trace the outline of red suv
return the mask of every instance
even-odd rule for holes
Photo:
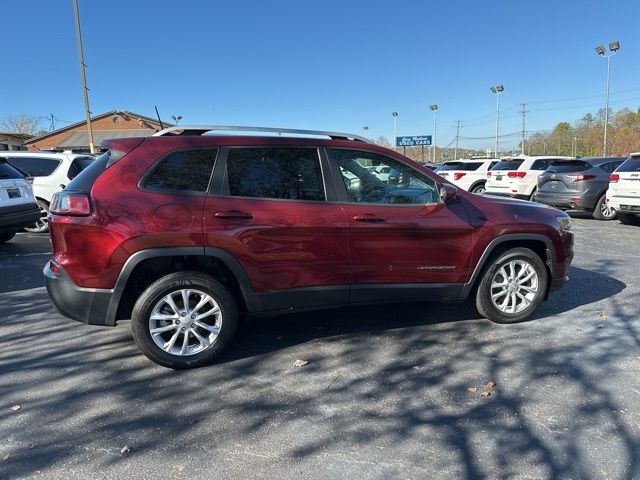
[[[57,194],[51,205],[49,219],[54,253],[44,269],[48,293],[62,315],[89,324],[114,326],[118,320],[131,318],[134,339],[144,354],[156,363],[177,369],[203,365],[219,354],[235,334],[239,315],[355,304],[442,299],[463,300],[472,296],[481,315],[501,324],[526,319],[548,295],[566,281],[574,250],[570,218],[559,210],[530,202],[476,195],[460,190],[428,169],[395,152],[351,134],[244,127],[179,127],[168,128],[148,138],[106,140],[107,151]],[[301,134],[307,137],[210,135],[217,130],[240,130]],[[388,167],[399,172],[402,182],[393,182],[376,173]]]

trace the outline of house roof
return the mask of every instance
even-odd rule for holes
[[[94,122],[100,119],[118,114],[137,118],[156,125],[160,125],[157,118],[153,118],[130,111],[114,110],[91,117],[91,121]],[[52,131],[40,136],[32,138],[25,143],[25,145],[35,143],[51,136],[56,135],[80,126],[86,123],[86,119],[66,126],[62,128]],[[162,124],[165,128],[174,125],[170,123],[162,120]],[[88,145],[88,143],[84,145]]]
[[[23,139],[28,139],[33,137],[33,135],[29,134],[22,133],[8,132],[0,131],[0,136],[8,136]]]
[[[119,129],[117,130],[98,130],[93,132],[93,139],[95,144],[100,144],[103,140],[115,138],[147,137],[156,132],[152,129]],[[65,149],[69,149],[86,147],[89,143],[88,135],[88,131],[76,131],[56,146],[56,148]]]

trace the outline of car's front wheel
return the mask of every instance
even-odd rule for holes
[[[132,332],[136,343],[145,356],[163,366],[176,369],[199,367],[210,362],[220,353],[233,337],[237,328],[238,314],[236,303],[232,294],[212,277],[198,272],[179,272],[167,275],[154,282],[139,297],[132,311]]]
[[[476,306],[480,314],[497,323],[514,323],[524,320],[532,314],[543,300],[547,290],[548,280],[547,270],[541,258],[534,252],[527,248],[513,248],[497,256],[485,271],[476,293]]]

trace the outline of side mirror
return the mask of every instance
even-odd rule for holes
[[[457,193],[458,189],[454,186],[446,183],[441,184],[440,195],[442,203],[446,204],[451,203],[457,199]]]

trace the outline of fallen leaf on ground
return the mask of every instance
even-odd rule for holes
[[[124,454],[126,454],[131,452],[131,447],[130,447],[127,445],[126,445],[121,449],[121,453]]]
[[[488,398],[491,394],[491,392],[489,391],[485,391],[481,392],[480,396],[484,398]]]
[[[639,420],[636,424],[636,425],[638,428],[639,430],[640,428],[640,422]]]
[[[477,387],[469,387],[468,386],[467,391],[469,394],[473,394],[476,393],[477,389]]]
[[[37,447],[38,445],[37,443],[33,443],[28,446],[29,449],[33,449]]]
[[[599,329],[603,329],[605,325],[604,323],[598,323],[597,325],[596,323],[596,328]]]
[[[602,320],[606,320],[607,318],[607,314],[603,312],[601,312],[600,315],[600,319]]]
[[[491,381],[488,381],[486,385],[487,387],[487,388],[491,389],[495,387],[496,387],[496,383],[494,381],[490,380]]]
[[[296,367],[300,367],[304,366],[308,364],[308,361],[300,359],[298,359],[294,361],[293,366]]]
[[[15,405],[11,407],[11,411],[19,411],[21,408],[21,406],[19,405]]]
[[[4,455],[2,459],[2,462],[8,462],[10,459],[11,461],[12,455],[9,453],[8,453]]]

